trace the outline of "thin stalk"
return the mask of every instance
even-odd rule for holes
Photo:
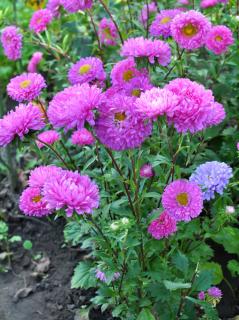
[[[130,0],[127,0],[127,4],[130,17],[130,22],[132,30],[134,28],[133,23],[133,17],[131,9]]]
[[[168,71],[164,78],[164,80],[167,80],[168,76],[169,76],[176,66],[177,64],[177,63],[176,61],[173,65]],[[181,59],[183,55],[183,54],[185,51],[185,49],[184,48],[181,52],[181,54],[180,52],[178,58],[181,62]]]
[[[87,12],[90,18],[92,26],[93,26],[94,31],[97,41],[99,50],[101,57],[102,58],[103,58],[103,54],[100,40],[97,30],[94,20],[93,16],[90,10],[87,10]]]
[[[70,161],[70,162],[72,165],[75,171],[76,169],[77,171],[77,167],[75,163],[68,150],[62,141],[60,140],[59,142],[66,153]]]

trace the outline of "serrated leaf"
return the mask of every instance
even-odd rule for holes
[[[155,318],[153,314],[152,314],[150,310],[145,308],[146,309],[143,309],[140,313],[137,318],[137,320],[155,320]]]
[[[96,279],[94,274],[93,273],[92,267],[90,263],[88,262],[80,262],[76,268],[74,270],[74,274],[71,280],[71,287],[72,289],[76,288],[83,288],[87,289],[96,285]]]
[[[213,276],[212,272],[208,270],[205,270],[200,272],[198,278],[197,276],[193,285],[193,290],[196,291],[203,291],[208,289],[211,285],[213,281]]]
[[[173,256],[172,261],[173,265],[174,264],[176,268],[185,274],[188,272],[189,263],[188,262],[188,258],[184,254],[179,251]]]
[[[218,315],[216,309],[215,309],[208,303],[204,301],[200,300],[190,297],[187,296],[186,299],[194,303],[199,305],[203,308],[205,313],[208,317],[207,319],[214,320],[218,320]]]
[[[168,290],[172,291],[180,289],[184,289],[191,288],[191,283],[174,282],[166,280],[163,281],[163,282],[165,286]]]

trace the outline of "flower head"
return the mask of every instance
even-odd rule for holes
[[[214,287],[209,288],[207,291],[207,292],[210,296],[214,298],[219,299],[222,297],[222,292],[219,288],[214,286]]]
[[[29,61],[27,69],[29,73],[36,73],[37,71],[37,67],[38,65],[41,61],[43,56],[42,52],[35,52],[32,56],[30,60]]]
[[[218,0],[201,0],[200,5],[201,8],[204,9],[211,7],[213,7],[218,4]]]
[[[218,55],[225,53],[230,45],[232,45],[234,41],[232,32],[230,29],[223,25],[220,25],[212,27],[207,35],[205,44],[207,49],[213,52]]]
[[[69,12],[70,13],[74,13],[80,10],[84,10],[92,8],[93,0],[61,0],[61,3],[65,10]]]
[[[169,214],[178,221],[189,221],[193,218],[195,218],[201,213],[203,206],[203,200],[202,193],[199,187],[196,183],[186,180],[175,180],[166,187],[163,193],[162,198],[162,203],[163,207],[167,212]]]
[[[95,273],[96,271],[96,273],[95,277],[99,280],[103,282],[107,282],[107,279],[105,273],[99,269],[96,269]]]
[[[72,144],[78,145],[81,146],[94,144],[95,140],[95,139],[91,132],[84,128],[83,128],[74,132],[71,138]]]
[[[148,232],[152,235],[152,237],[159,240],[159,239],[166,238],[170,235],[176,232],[177,230],[176,224],[176,220],[165,211],[159,216],[159,217],[151,222],[148,228]]]
[[[39,10],[34,12],[31,18],[29,26],[30,30],[31,30],[36,33],[40,33],[46,30],[47,29],[47,25],[50,24],[53,18],[52,12],[50,10],[46,9],[41,9]]]
[[[147,22],[150,18],[151,15],[157,12],[157,8],[154,2],[144,5],[141,11],[139,17],[139,21],[145,26],[143,27],[147,27]]]
[[[100,21],[99,25],[99,29],[98,32],[100,40],[101,43],[107,46],[113,46],[117,44],[118,34],[118,32],[115,25],[112,20],[104,18]]]
[[[41,148],[45,146],[43,143],[41,143],[44,142],[50,145],[53,144],[60,139],[60,135],[57,131],[53,130],[48,130],[39,134],[37,137],[38,140],[36,141],[38,147]],[[39,140],[41,140],[43,142],[40,142]]]
[[[63,0],[48,0],[46,7],[49,11],[50,10],[53,16],[54,17],[56,18],[60,16],[60,14],[59,10],[61,5],[61,1]]]
[[[154,176],[154,171],[151,164],[144,164],[140,169],[140,177],[145,178],[150,178]]]
[[[58,174],[64,173],[63,172],[63,170],[59,167],[52,165],[48,165],[50,166],[41,166],[34,168],[36,169],[31,170],[28,182],[29,186],[33,188],[43,188],[44,185],[47,180],[52,179]]]
[[[181,10],[177,9],[171,9],[167,10],[161,10],[159,14],[157,15],[155,19],[152,23],[149,30],[150,30],[151,37],[152,36],[162,36],[166,38],[170,36],[171,36],[171,23],[173,19],[176,15],[181,13]]]
[[[205,300],[205,293],[206,292],[202,291],[198,293],[198,299],[201,300]]]
[[[216,193],[218,193],[221,195],[228,184],[230,179],[233,175],[232,170],[226,163],[214,161],[210,161],[212,162],[207,162],[199,166],[193,174],[191,175],[190,180],[198,184],[201,188],[203,192],[203,200],[209,200],[214,198]]]
[[[19,102],[26,101],[30,101],[38,97],[43,89],[46,88],[46,84],[44,79],[40,74],[34,73],[24,73],[11,79],[9,85],[8,83],[7,90],[8,94],[12,99],[17,101]]]
[[[17,60],[21,58],[22,42],[22,35],[17,27],[13,26],[8,26],[2,30],[1,39],[1,43],[3,47],[4,51],[4,53],[8,58],[10,60]]]

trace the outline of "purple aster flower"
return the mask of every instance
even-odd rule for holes
[[[151,222],[148,228],[148,232],[152,235],[152,237],[158,240],[164,238],[166,238],[177,231],[176,220],[165,211],[159,216],[159,217]]]
[[[56,18],[60,16],[60,11],[61,1],[63,0],[48,0],[46,7],[49,11],[50,10],[53,16],[54,17]]]
[[[171,23],[173,19],[176,15],[181,13],[181,10],[177,9],[170,9],[168,10],[161,10],[159,14],[157,15],[155,19],[152,23],[149,30],[152,37],[153,36],[162,36],[166,38],[170,36],[171,36]]]
[[[95,275],[97,279],[98,279],[103,282],[107,282],[107,279],[105,273],[99,269],[96,269],[96,275]]]
[[[194,50],[199,48],[203,46],[205,42],[207,34],[211,27],[210,23],[204,15],[194,10],[189,11],[176,15],[171,24],[171,30],[172,36],[177,43],[178,43],[180,47],[190,50]]]
[[[53,165],[48,165],[50,166],[41,166],[34,168],[36,169],[31,170],[28,182],[29,186],[33,188],[43,188],[44,185],[47,180],[52,179],[58,174],[59,174],[63,173],[63,169],[60,168]]]
[[[47,29],[47,25],[50,24],[53,18],[53,16],[50,10],[46,9],[41,9],[39,10],[34,12],[30,21],[29,27],[30,29],[31,30],[36,33],[40,33],[46,30]]]
[[[41,133],[36,138],[50,145],[54,144],[54,143],[60,139],[60,135],[57,131],[53,130],[48,130]],[[36,142],[37,145],[40,149],[45,146],[43,143],[37,140]]]
[[[207,49],[218,55],[225,53],[230,45],[232,45],[234,41],[232,32],[230,29],[223,25],[219,25],[211,28],[207,35],[205,45]]]
[[[206,292],[202,291],[198,293],[198,299],[201,300],[205,300],[205,293]]]
[[[64,9],[70,13],[74,13],[80,10],[84,10],[92,8],[93,0],[61,0],[61,4],[64,8]]]
[[[46,88],[46,84],[44,79],[40,74],[34,73],[24,73],[11,79],[9,85],[8,83],[7,90],[8,94],[12,99],[17,101],[20,102],[25,101],[29,101],[33,100],[38,97],[43,89]]]
[[[36,73],[37,71],[37,67],[38,65],[41,61],[43,56],[42,52],[35,52],[32,56],[30,60],[29,61],[28,65],[27,70],[29,73]]]
[[[157,12],[157,7],[155,3],[153,2],[151,3],[144,5],[140,13],[139,17],[139,21],[143,24],[146,29],[147,26],[147,22],[153,14]]]
[[[200,5],[201,8],[204,9],[211,7],[213,7],[218,4],[218,0],[201,0]]]
[[[91,132],[84,128],[83,128],[74,132],[71,138],[72,144],[82,146],[87,145],[91,145],[95,143],[95,139]]]
[[[142,93],[153,88],[153,85],[152,85],[148,76],[140,76],[134,78],[125,84],[124,87],[121,88],[122,94],[124,94],[128,96],[137,98],[141,96]]]
[[[222,195],[224,190],[228,184],[230,179],[233,175],[232,170],[226,163],[214,161],[210,161],[212,162],[207,162],[199,166],[193,174],[191,175],[190,180],[198,184],[203,192],[203,199],[206,200],[215,199],[215,193]]]
[[[21,58],[22,42],[22,35],[17,27],[13,26],[8,26],[2,30],[1,39],[1,43],[3,47],[4,51],[4,53],[8,58],[9,60],[13,60],[13,61],[17,60]]]
[[[145,178],[150,178],[154,176],[154,171],[151,164],[144,164],[140,169],[140,177]]]
[[[191,181],[185,180],[175,180],[166,187],[163,193],[162,198],[162,203],[163,207],[172,217],[178,221],[189,221],[193,218],[195,218],[201,213],[203,206],[203,196],[201,190],[197,184]]]
[[[41,112],[38,107],[30,103],[27,105],[21,104],[13,111],[11,111],[0,120],[0,146],[5,146],[11,142],[17,135],[21,139],[23,139],[24,135],[28,134],[29,131],[34,130],[38,130],[42,129],[45,125]]]
[[[214,287],[209,288],[207,291],[208,294],[212,297],[217,299],[221,299],[222,295],[222,291],[217,287],[214,286]]]
[[[135,99],[125,96],[119,95],[115,95],[111,98],[106,100],[105,104],[102,105],[99,110],[99,117],[96,122],[96,133],[100,141],[108,147],[114,150],[119,151],[123,150],[136,148],[140,146],[146,138],[150,135],[152,130],[152,126],[150,122],[145,122],[142,118],[135,110]]]
[[[68,78],[70,82],[72,85],[77,84],[89,83],[92,84],[98,84],[102,87],[106,78],[106,73],[105,73],[102,61],[98,58],[92,57],[86,57],[88,58],[83,58],[81,59],[71,67],[68,74]]]
[[[115,25],[112,20],[104,18],[100,21],[99,25],[99,29],[98,32],[100,40],[101,43],[107,46],[113,46],[117,44],[118,34],[118,32]]]

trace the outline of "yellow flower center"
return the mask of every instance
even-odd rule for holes
[[[190,23],[191,24],[189,24],[182,28],[182,31],[185,36],[191,37],[197,34],[198,30],[194,25]]]
[[[133,70],[128,70],[124,72],[123,75],[123,80],[127,82],[127,81],[131,80],[134,76],[134,74]]]
[[[141,90],[139,89],[133,89],[131,93],[133,95],[131,96],[140,97],[141,93]]]
[[[82,75],[86,74],[87,73],[91,70],[92,66],[89,64],[84,64],[86,65],[82,65],[79,69],[79,74]]]
[[[42,198],[41,195],[36,195],[38,196],[34,196],[32,199],[32,202],[36,203],[40,202]]]
[[[119,112],[114,114],[116,115],[114,116],[115,120],[120,121],[124,121],[126,119],[126,115],[125,112],[121,112],[123,113]]]
[[[20,83],[20,87],[21,89],[25,89],[25,88],[29,87],[30,83],[31,85],[31,80],[25,80]]]
[[[161,19],[160,24],[165,24],[169,22],[170,20],[171,22],[171,18],[169,17],[165,17]]]
[[[215,38],[216,41],[221,42],[222,41],[222,37],[219,35],[218,34]]]
[[[176,197],[176,199],[179,205],[180,204],[181,206],[185,206],[188,205],[188,194],[186,193],[179,193]]]

